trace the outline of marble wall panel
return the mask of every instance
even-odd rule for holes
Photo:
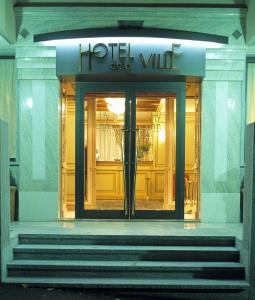
[[[16,8],[16,17],[18,30],[25,27],[33,34],[47,32],[58,31],[70,29],[92,28],[105,27],[115,27],[120,19],[130,20],[143,18],[145,27],[166,28],[203,32],[222,35],[226,35],[230,37],[231,44],[235,44],[240,45],[244,44],[244,34],[237,40],[231,36],[236,29],[242,33],[245,26],[245,15],[246,11],[241,9],[224,9],[188,8],[174,8],[158,7],[156,11],[154,7],[139,8],[131,5],[126,9],[115,7],[86,7],[77,9],[76,7],[70,8],[52,7],[38,8],[20,7]]]
[[[34,222],[45,221],[57,221],[59,212],[59,205],[58,199],[59,195],[58,192],[42,191],[28,191],[24,192],[20,192],[19,197],[20,195],[20,201],[19,220],[22,221]]]
[[[228,46],[220,48],[214,49],[216,48],[208,49],[207,48],[206,55],[206,59],[223,60],[230,60],[245,61],[246,57],[246,52],[241,48],[237,48],[227,47]]]
[[[231,70],[233,71],[217,70],[208,70],[206,71],[205,80],[220,81],[242,81],[244,76],[244,75],[243,71],[239,71]]]
[[[222,60],[218,59],[207,59],[206,62],[206,69],[210,70],[214,70],[223,71],[221,70],[228,71],[243,71],[245,68],[245,60],[240,60],[226,59]]]
[[[25,79],[29,80],[34,79],[44,79],[46,80],[51,79],[56,80],[56,71],[55,69],[43,68],[39,69],[18,69],[17,75],[18,73],[18,79]]]
[[[208,82],[203,82],[202,91],[202,97],[201,102],[202,100],[201,111],[201,189],[200,187],[202,193],[207,191],[214,191],[214,182],[210,179],[214,178],[214,161],[215,155],[214,150],[214,146],[211,141],[214,141],[214,126],[216,117],[214,112],[215,108],[216,82],[210,81],[206,81]]]
[[[255,150],[255,128],[254,123],[249,123],[246,128],[245,154],[245,166],[246,164],[245,173],[245,182],[244,205],[244,213],[243,236],[243,241],[242,245],[243,249],[243,258],[244,262],[247,267],[246,272],[246,278],[252,288],[254,293],[255,287],[255,242],[254,238],[255,234]]]
[[[11,252],[9,247],[10,243],[10,189],[9,162],[8,139],[8,124],[0,119],[0,258],[1,268],[0,277],[1,283],[6,273],[6,258],[9,258]]]
[[[19,218],[23,221],[36,221],[40,220],[47,221],[57,220],[59,211],[58,207],[59,199],[59,141],[60,137],[59,128],[59,92],[60,84],[56,76],[56,53],[55,49],[51,47],[39,46],[34,45],[32,46],[18,46],[16,50],[16,58],[18,73],[19,111],[19,138],[20,142],[19,193]]]
[[[0,243],[1,248],[8,246],[9,240],[9,234],[10,212],[9,214],[10,208],[10,192],[9,185],[10,187],[9,165],[8,142],[8,124],[0,119],[0,208],[1,212],[0,219],[0,226],[1,236]]]
[[[22,68],[29,69],[43,69],[41,68],[50,69],[55,69],[56,65],[56,59],[55,57],[51,58],[44,57],[42,58],[29,58],[25,57],[27,58],[21,58],[17,59],[17,68],[20,69],[24,69]]]
[[[32,43],[32,45],[28,46],[27,45],[28,43],[27,40],[25,44],[24,42],[24,46],[20,46],[20,42],[16,47],[16,51],[15,55],[16,59],[23,58],[40,58],[38,59],[47,58],[55,58],[56,56],[56,51],[55,47],[51,47],[43,46],[35,44]],[[33,39],[29,39],[30,43],[29,44],[31,44],[32,40]]]
[[[239,218],[239,213],[240,197],[239,193],[201,193],[201,209],[202,221],[209,223],[233,223],[238,222]]]
[[[215,193],[220,192],[225,193],[238,192],[240,188],[240,156],[241,142],[240,138],[241,134],[241,124],[242,120],[241,111],[241,105],[242,99],[241,94],[243,85],[239,82],[203,82],[202,107],[202,122],[201,155],[201,190],[206,193],[210,192]]]
[[[39,190],[54,191],[58,191],[59,145],[59,130],[58,107],[59,96],[58,92],[59,84],[57,80],[19,80],[19,87],[20,115],[20,191]]]
[[[243,159],[243,142],[245,118],[245,97],[244,93],[245,63],[245,51],[240,49],[231,51],[224,49],[213,49],[207,51],[206,76],[202,84],[202,104],[201,121],[202,125],[201,148],[201,219],[206,222],[214,220],[213,211],[217,216],[217,209],[221,216],[221,220],[227,222],[234,221],[239,222],[240,204],[240,185],[242,177],[240,172]],[[226,207],[230,211],[229,215],[225,215]],[[237,61],[237,66],[234,65],[233,61]],[[226,60],[226,66],[223,65]],[[229,207],[232,202],[232,208]],[[230,69],[233,65],[233,70]],[[231,194],[233,200],[231,201]]]

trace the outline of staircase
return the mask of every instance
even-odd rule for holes
[[[206,290],[243,291],[247,286],[244,267],[239,261],[239,251],[235,246],[235,237],[185,236],[147,236],[89,235],[85,236],[79,235],[35,234],[19,234],[19,244],[13,248],[13,259],[7,265],[7,282],[20,283],[25,283],[33,285],[82,287],[91,288],[159,289],[174,290],[192,290],[197,289]]]

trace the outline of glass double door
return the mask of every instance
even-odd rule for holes
[[[75,208],[76,218],[115,219],[152,219],[183,218],[184,190],[184,141],[185,111],[184,96],[185,83],[167,84],[135,84],[101,83],[93,84],[77,83],[76,111],[75,192]]]

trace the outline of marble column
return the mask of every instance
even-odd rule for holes
[[[201,218],[202,222],[225,222],[232,223],[239,222],[240,210],[240,194],[241,172],[243,152],[243,134],[244,136],[243,124],[245,124],[245,115],[244,111],[245,97],[243,93],[244,87],[245,65],[245,51],[238,49],[220,48],[218,49],[208,49],[206,55],[206,75],[202,83],[201,116]]]
[[[246,268],[246,277],[250,284],[251,289],[251,293],[255,296],[255,242],[254,238],[255,234],[255,123],[252,123],[247,126],[246,131],[245,157],[245,181],[244,204],[244,212],[243,235],[243,244],[242,259],[245,264]]]
[[[27,44],[16,48],[16,58],[18,73],[19,111],[19,147],[20,157],[19,180],[19,221],[57,221],[59,210],[59,176],[60,172],[59,155],[60,125],[59,127],[60,84],[56,76],[56,49],[43,46],[31,45]]]
[[[0,120],[0,231],[1,239],[0,237],[1,249],[0,247],[1,253],[1,282],[5,275],[5,269],[4,263],[9,252],[9,244],[10,238],[9,234],[10,230],[9,231],[10,219],[10,184],[9,165],[8,142],[8,126],[6,122]]]

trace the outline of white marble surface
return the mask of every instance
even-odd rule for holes
[[[54,47],[50,47],[44,46],[37,44],[32,43],[32,39],[28,45],[26,41],[22,46],[21,46],[19,42],[16,44],[16,50],[15,55],[16,59],[38,59],[38,57],[41,63],[42,61],[42,59],[49,58],[55,58],[56,56],[56,48]]]
[[[245,64],[245,58],[241,59],[243,60],[232,59],[227,57],[224,59],[211,59],[207,57],[206,62],[206,69],[210,70],[214,70],[223,71],[221,70],[228,71],[244,71],[246,67]]]
[[[239,30],[242,34],[245,26],[246,9],[200,8],[162,8],[158,7],[155,11],[154,7],[141,8],[129,6],[124,9],[117,7],[85,7],[77,9],[77,7],[68,7],[68,9],[61,7],[19,7],[15,9],[16,14],[18,33],[22,28],[26,28],[31,34],[74,29],[104,27],[112,27],[117,26],[117,20],[143,19],[145,27],[168,28],[173,29],[195,31],[229,36],[231,45],[244,45],[244,34],[237,40],[231,35],[235,30]],[[19,38],[20,43],[26,43],[26,40]]]
[[[18,58],[17,61],[17,68],[20,69],[24,68],[33,69],[38,69],[42,68],[49,69],[55,69],[56,67],[56,58],[54,57],[49,57],[51,58],[45,57],[35,57],[37,58],[31,57],[27,57],[23,58]]]
[[[245,173],[245,182],[244,205],[244,211],[243,240],[243,247],[245,254],[244,260],[247,268],[247,277],[251,285],[251,287],[255,288],[255,242],[254,238],[255,234],[255,127],[253,122],[247,126],[246,135],[245,154],[245,162],[246,166]]]
[[[223,210],[219,212],[219,220],[224,221],[231,220],[238,220],[239,216],[239,210],[238,199],[240,190],[241,174],[240,167],[243,161],[243,144],[245,116],[244,112],[242,108],[245,102],[244,85],[243,81],[245,74],[245,53],[244,49],[213,49],[207,50],[206,76],[202,84],[202,97],[201,126],[202,130],[201,143],[201,218],[207,220],[218,220],[215,216],[216,211],[214,205],[215,201],[219,204],[219,209]],[[229,209],[228,214],[223,213],[226,204]],[[233,61],[237,62],[238,66],[231,71],[231,67],[234,66]],[[233,202],[230,208],[231,200]]]
[[[54,47],[47,47],[33,43],[33,34],[69,29],[91,28],[109,26],[117,26],[117,19],[134,19],[143,17],[145,27],[168,28],[226,35],[230,40],[230,45],[216,49],[207,49],[206,54],[207,61],[206,66],[206,76],[202,85],[202,128],[201,151],[201,191],[206,194],[223,193],[238,193],[240,184],[240,151],[243,138],[241,104],[244,103],[243,82],[245,71],[246,49],[244,42],[244,34],[237,40],[231,35],[236,29],[243,33],[245,21],[245,10],[235,9],[203,9],[165,8],[153,9],[129,7],[125,9],[115,8],[67,8],[59,8],[49,7],[45,8],[25,7],[16,9],[18,33],[24,27],[31,33],[25,40],[19,35],[16,47],[16,54],[18,70],[18,77],[20,81],[20,107],[29,96],[30,82],[34,80],[42,81],[49,86],[49,92],[45,97],[48,107],[45,112],[48,117],[45,123],[46,128],[52,128],[53,135],[45,128],[46,153],[45,158],[46,173],[47,180],[36,181],[32,179],[31,170],[31,155],[35,149],[31,148],[32,135],[31,120],[31,113],[20,110],[20,127],[21,155],[23,159],[21,166],[21,191],[57,191],[59,187],[57,186],[59,169],[58,158],[58,146],[59,134],[56,130],[58,119],[56,97],[58,92],[59,84],[56,79],[55,60],[56,52]],[[215,104],[218,100],[218,111],[222,100],[219,87],[222,83],[228,86],[225,102],[229,106],[225,112],[225,131],[224,140],[217,141],[217,137],[220,136],[221,126],[215,126],[216,118],[216,109]],[[216,176],[223,167],[228,170],[219,181],[220,176]],[[221,143],[225,145],[224,157],[221,157],[220,149]],[[234,215],[239,215],[239,207],[234,201],[233,205],[237,210]],[[209,210],[214,204],[206,201]]]
[[[6,122],[0,120],[0,217],[0,244],[1,266],[1,279],[4,278],[6,270],[5,267],[5,263],[9,256],[10,231],[10,186],[9,163],[8,140],[8,126]]]
[[[40,68],[36,69],[32,68],[34,69],[18,69],[17,76],[18,74],[18,79],[25,80],[25,79],[29,80],[33,79],[34,80],[39,80],[43,79],[47,80],[51,79],[53,80],[57,80],[56,74],[56,70],[47,68],[45,70],[44,68],[38,69]]]
[[[32,80],[32,91],[33,99],[31,96],[32,103],[32,107],[30,108],[32,113],[32,135],[31,133],[32,139],[32,180],[46,180],[46,135],[45,137],[46,121],[47,117],[45,112],[45,108],[46,91],[47,87],[44,82]]]
[[[207,222],[224,223],[236,223],[240,221],[240,193],[201,193],[201,221],[207,223]]]
[[[59,94],[59,84],[57,80],[37,80],[31,79],[29,80],[21,80],[19,86],[19,106],[20,116],[19,120],[20,150],[20,191],[45,191],[49,192],[54,191],[58,191],[59,157],[59,112],[58,108]]]
[[[1,249],[7,246],[9,242],[9,234],[10,212],[10,180],[9,165],[8,142],[8,126],[6,122],[0,120],[0,211],[1,218],[0,219],[0,226],[1,231],[0,235],[1,241]]]
[[[48,222],[15,222],[11,224],[11,235],[13,236],[19,233],[39,233],[62,234],[78,234],[87,235],[91,234],[106,235],[151,235],[187,236],[191,235],[196,236],[235,236],[242,240],[242,225],[238,223],[227,224],[219,223],[180,222],[170,221],[90,221],[82,220],[80,221],[70,221]]]
[[[238,47],[238,48],[230,46],[226,46],[219,48],[215,48],[207,49],[206,54],[206,59],[220,60],[221,61],[227,60],[227,61],[231,60],[244,61],[246,58],[246,46],[245,48],[243,44],[243,47]]]
[[[49,221],[49,222],[58,220],[59,204],[59,192],[41,191],[29,191],[23,192],[22,190],[19,194],[20,201],[19,202],[19,220],[22,221]]]
[[[221,180],[227,181],[228,163],[228,98],[228,92],[229,88],[228,86],[228,82],[224,81],[222,82],[216,82],[215,113],[215,124],[214,147],[214,152],[215,156],[214,161],[214,177],[211,179],[216,181],[218,180],[223,181]]]

